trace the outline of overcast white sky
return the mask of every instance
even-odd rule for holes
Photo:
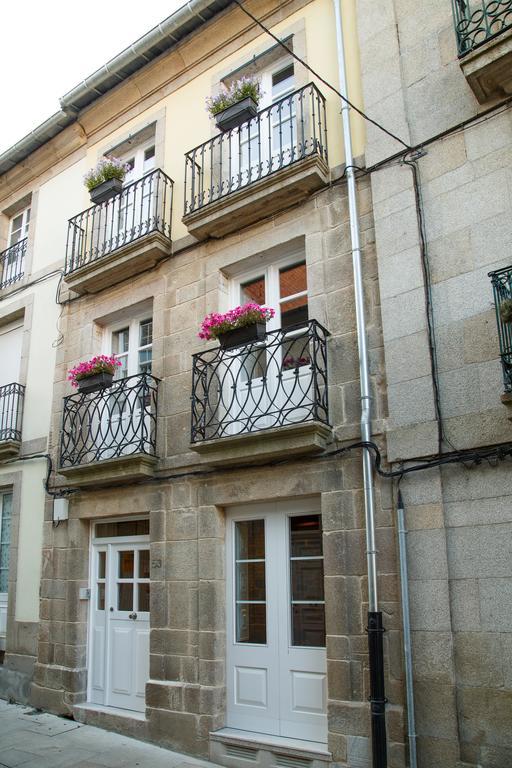
[[[59,109],[59,98],[95,70],[184,4],[184,0],[124,0],[87,0],[80,4],[65,0],[27,0],[23,3],[4,1],[0,5],[0,27],[3,31],[0,46],[0,71],[2,75],[2,105],[0,125],[0,152],[6,150]]]

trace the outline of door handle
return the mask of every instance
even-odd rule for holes
[[[136,620],[137,618],[137,613],[133,613],[129,614],[129,619]]]

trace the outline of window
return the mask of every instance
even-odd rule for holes
[[[142,320],[138,318],[111,328],[107,334],[107,340],[110,335],[108,352],[115,354],[120,360],[122,364],[116,371],[115,378],[120,379],[143,373],[151,374],[152,366],[152,347],[153,333],[152,318],[145,316]]]
[[[0,496],[0,595],[7,594],[8,590],[9,565],[11,534],[12,506],[12,493],[2,493]]]
[[[30,219],[30,215],[31,209],[28,207],[11,218],[9,228],[8,248],[21,240],[27,237]]]

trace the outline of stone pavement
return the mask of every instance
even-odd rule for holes
[[[217,768],[214,764],[177,753],[67,719],[40,712],[29,707],[0,701],[0,768],[78,768]]]

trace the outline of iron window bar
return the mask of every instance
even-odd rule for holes
[[[137,454],[156,455],[156,431],[158,380],[146,372],[126,378],[115,380],[110,387],[93,393],[76,393],[64,398],[60,446],[60,467],[64,468],[88,464],[99,461]]]
[[[306,324],[268,332],[265,339],[232,349],[213,348],[193,355],[193,368],[191,422],[191,442],[195,443],[300,423],[316,421],[329,425],[328,402],[327,339],[330,333],[314,319]]]
[[[458,56],[462,57],[512,26],[512,0],[452,0],[453,15],[458,47]]]
[[[0,442],[14,441],[21,442],[23,405],[25,392],[25,386],[15,383],[11,383],[0,387]]]
[[[27,246],[27,238],[23,238],[0,253],[0,290],[6,288],[20,280],[24,277],[25,261],[25,257]]]
[[[502,318],[500,311],[504,301],[512,301],[512,266],[488,273],[493,287],[501,360],[505,391],[512,394],[512,322],[505,322]]]
[[[307,157],[318,155],[327,163],[327,135],[325,97],[312,82],[258,112],[256,116],[231,130],[220,133],[185,154],[185,190],[184,213],[187,215],[273,174]]]
[[[101,203],[92,206],[69,220],[66,253],[65,273],[69,274],[112,253],[118,249],[154,232],[159,232],[166,238],[171,239],[171,228],[173,181],[158,168],[124,187],[120,193]]]

